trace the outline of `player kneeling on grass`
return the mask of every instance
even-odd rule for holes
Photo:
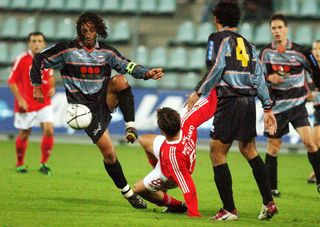
[[[216,104],[217,100],[215,90],[212,90],[208,98],[199,100],[196,105],[181,118],[178,112],[170,108],[165,107],[157,110],[157,123],[163,135],[159,135],[149,134],[141,136],[139,140],[146,153],[148,159],[150,163],[154,168],[145,178],[134,185],[133,191],[141,196],[145,199],[159,206],[167,206],[166,212],[181,213],[188,211],[188,215],[192,217],[197,217],[201,216],[198,209],[198,203],[195,185],[191,176],[195,166],[196,156],[197,128],[203,123],[212,117],[216,109]],[[173,198],[166,193],[166,190],[177,187],[178,185],[184,194],[185,203],[184,203]]]

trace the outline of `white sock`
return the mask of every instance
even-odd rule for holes
[[[121,192],[125,198],[128,198],[132,196],[133,194],[133,192],[129,185],[128,184],[123,188],[122,187]]]
[[[125,125],[125,129],[130,128],[130,127],[135,128],[135,122],[133,121],[128,121],[130,122],[126,122]]]

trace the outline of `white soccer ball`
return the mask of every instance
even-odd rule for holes
[[[65,120],[70,127],[74,129],[82,129],[86,128],[90,125],[92,118],[92,114],[90,110],[87,106],[80,104],[69,104],[67,111],[65,115]]]

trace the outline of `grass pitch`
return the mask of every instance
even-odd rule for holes
[[[14,141],[0,141],[0,226],[154,226],[210,226],[214,225],[235,226],[320,226],[320,195],[316,191],[315,185],[307,185],[306,179],[311,170],[306,155],[280,155],[278,159],[279,167],[279,188],[283,196],[276,200],[280,212],[270,221],[258,221],[257,216],[261,207],[259,192],[248,164],[238,152],[230,152],[228,160],[233,179],[234,198],[241,218],[234,222],[211,222],[207,219],[216,213],[221,206],[220,200],[213,179],[213,173],[208,153],[203,151],[197,151],[197,164],[193,176],[196,183],[199,201],[199,207],[203,218],[189,218],[185,215],[163,214],[161,208],[149,203],[147,210],[134,210],[121,195],[119,191],[105,172],[100,153],[94,145],[88,144],[62,144],[56,143],[49,163],[53,173],[53,176],[45,176],[38,173],[40,154],[39,143],[29,143],[26,159],[29,171],[27,174],[16,174],[15,169],[15,160]],[[128,180],[131,185],[137,180],[142,179],[151,169],[142,150],[137,146],[116,146],[118,156]],[[179,199],[184,199],[179,189],[168,192]]]

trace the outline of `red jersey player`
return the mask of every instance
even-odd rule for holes
[[[16,150],[17,158],[16,169],[18,173],[26,173],[27,169],[24,163],[24,158],[27,147],[29,135],[31,134],[32,127],[40,123],[43,133],[41,145],[42,156],[40,162],[40,167],[39,171],[46,175],[50,175],[51,171],[47,164],[53,145],[53,116],[51,102],[51,97],[55,92],[55,83],[52,69],[44,69],[42,73],[43,81],[41,88],[44,94],[44,103],[39,103],[33,99],[33,87],[30,80],[29,73],[33,58],[34,55],[42,50],[45,46],[45,38],[43,34],[39,32],[34,32],[29,34],[28,41],[29,50],[16,58],[12,71],[8,79],[8,84],[15,98],[14,105],[14,125],[19,131],[16,140]]]
[[[185,113],[181,119],[179,113],[172,109],[165,107],[157,110],[157,123],[163,135],[157,135],[149,134],[141,136],[139,140],[146,153],[147,157],[154,168],[145,178],[134,185],[134,192],[140,195],[147,200],[160,206],[167,206],[167,212],[180,213],[187,211],[189,216],[194,217],[201,216],[198,209],[198,203],[195,185],[191,176],[195,167],[196,157],[197,129],[200,125],[212,117],[216,109],[217,98],[215,90],[212,90],[210,94],[207,98],[199,100],[195,106],[189,111]],[[184,194],[185,204],[169,196],[165,191],[169,189],[179,186]]]

